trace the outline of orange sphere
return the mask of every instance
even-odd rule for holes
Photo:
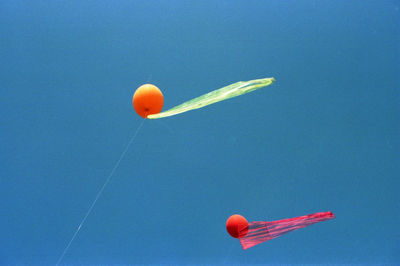
[[[234,214],[228,218],[226,224],[226,228],[228,232],[231,236],[235,238],[239,238],[243,237],[247,235],[248,229],[248,223],[246,219],[242,216],[237,214]]]
[[[133,101],[132,99],[133,106],[138,115],[142,117],[147,118],[148,115],[155,114],[159,113],[162,109],[164,101],[163,95],[161,91],[155,86],[151,84],[145,84],[137,88],[133,96]]]

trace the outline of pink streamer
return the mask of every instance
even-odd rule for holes
[[[284,220],[271,221],[267,222],[261,221],[250,222],[248,228],[247,234],[239,238],[239,239],[244,250],[271,239],[278,237],[283,234],[320,222],[328,220],[335,218],[335,215],[331,212],[321,212],[293,218],[283,219]]]

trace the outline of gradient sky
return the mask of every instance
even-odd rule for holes
[[[323,264],[400,264],[399,204],[400,174],[400,4],[396,1],[50,1],[30,1],[2,0],[0,8],[0,265],[54,265],[132,136],[143,120],[133,110],[131,102],[135,89],[143,83],[154,83],[164,92],[166,109],[207,92],[238,81],[275,76],[276,84],[251,93],[195,111],[159,120],[146,120],[108,185],[62,261],[69,265],[106,264],[280,264],[284,263]],[[244,251],[237,240],[230,237],[225,230],[225,220],[234,213],[242,214],[249,221],[268,221],[298,216],[321,211],[334,211],[336,219],[301,229]]]

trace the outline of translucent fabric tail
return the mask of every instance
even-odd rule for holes
[[[243,249],[247,249],[261,243],[280,236],[281,235],[297,229],[303,228],[312,224],[328,220],[335,218],[335,215],[331,212],[321,212],[293,218],[283,219],[284,220],[271,221],[267,222],[261,221],[250,222],[247,230],[247,234],[239,238],[241,244]]]

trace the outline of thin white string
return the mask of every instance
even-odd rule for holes
[[[59,264],[62,260],[72,243],[83,225],[90,214],[100,196],[111,179],[114,174],[120,163],[124,157],[134,139],[135,139],[138,133],[142,127],[146,119],[143,119],[143,120],[136,130],[134,134],[129,142],[123,151],[106,180],[96,196],[90,207],[76,230],[71,239],[65,248],[63,252],[59,258],[56,264],[56,266],[60,265]]]

